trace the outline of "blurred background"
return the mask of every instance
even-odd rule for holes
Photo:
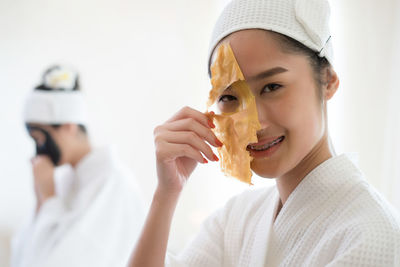
[[[30,159],[34,153],[34,145],[26,133],[22,119],[22,108],[26,96],[40,81],[42,72],[49,66],[56,63],[72,65],[80,72],[82,86],[90,111],[89,133],[94,145],[114,144],[123,160],[133,170],[149,205],[156,183],[153,129],[171,116],[183,106],[189,106],[204,111],[210,85],[206,68],[208,45],[213,25],[228,0],[151,0],[147,1],[127,0],[63,0],[0,0],[0,140],[1,144],[0,165],[0,267],[9,265],[10,239],[34,204]],[[360,166],[369,182],[374,186],[396,207],[400,209],[400,78],[398,72],[400,65],[400,0],[336,0],[331,2],[332,12],[331,23],[335,54],[335,67],[341,79],[341,85],[329,108],[329,124],[331,136],[337,152],[358,152]],[[217,163],[210,163],[197,168],[183,194],[173,222],[170,245],[172,252],[178,252],[198,230],[201,223],[213,210],[220,207],[232,196],[250,187],[222,176]],[[255,177],[253,188],[274,183]]]

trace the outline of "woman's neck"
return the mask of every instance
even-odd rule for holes
[[[71,166],[75,168],[78,163],[87,155],[91,152],[92,149],[89,141],[87,140],[80,142],[79,145],[76,145],[74,151],[73,156],[72,154],[70,162]]]
[[[325,161],[330,158],[335,154],[330,145],[328,136],[326,133],[321,139],[314,147],[309,154],[305,156],[297,166],[287,173],[280,177],[276,179],[277,188],[279,192],[282,205],[283,206],[287,200],[289,196],[303,179],[314,169],[319,165]]]

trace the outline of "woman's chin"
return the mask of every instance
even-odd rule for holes
[[[278,167],[277,164],[270,164],[266,162],[264,162],[260,160],[253,160],[251,163],[251,170],[259,176],[265,178],[276,178],[280,176],[281,174],[281,172]]]

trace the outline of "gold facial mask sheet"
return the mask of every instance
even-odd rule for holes
[[[246,82],[229,44],[223,42],[216,51],[216,56],[211,68],[211,80],[212,86],[207,104],[207,109],[213,108],[217,114],[207,113],[216,126],[214,132],[219,140],[223,143],[222,147],[218,148],[218,152],[221,160],[221,169],[226,175],[236,178],[245,183],[251,184],[252,173],[250,167],[252,158],[246,149],[248,144],[257,142],[257,131],[261,129],[257,113],[255,98]],[[218,102],[220,97],[225,94],[234,96],[237,100],[233,101],[225,108]]]

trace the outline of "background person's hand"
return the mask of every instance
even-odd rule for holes
[[[222,145],[211,130],[211,128],[215,127],[206,115],[189,107],[183,108],[165,123],[155,128],[154,133],[156,153],[158,181],[158,186],[161,191],[172,193],[179,193],[182,189],[186,182],[198,163],[208,163],[204,157],[211,161],[218,161],[217,157],[213,152],[210,145],[217,147]]]
[[[34,179],[34,184],[35,192],[37,200],[37,212],[44,202],[55,195],[54,172],[54,166],[49,157],[41,155],[37,155],[31,160]]]

